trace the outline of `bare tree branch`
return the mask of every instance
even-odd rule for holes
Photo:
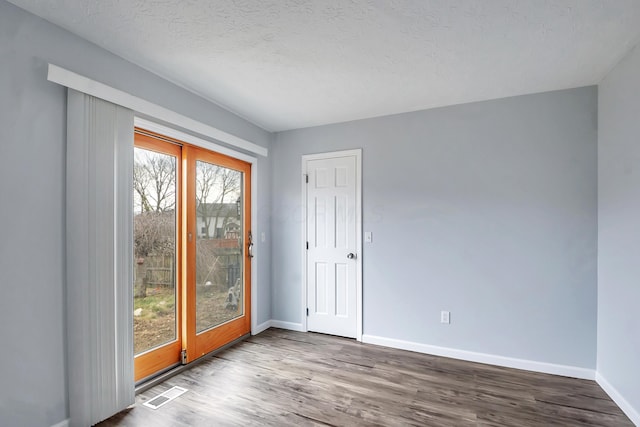
[[[241,172],[205,162],[198,161],[196,169],[196,196],[197,208],[203,222],[205,230],[204,238],[216,237],[210,235],[210,229],[212,221],[217,228],[219,219],[223,211],[224,203],[233,203],[240,193],[241,179]]]
[[[176,159],[172,156],[153,152],[145,149],[135,148],[134,153],[134,190],[136,194],[136,204],[134,207],[137,212],[161,212],[175,209],[176,197]]]

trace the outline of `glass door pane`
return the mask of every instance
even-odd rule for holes
[[[243,205],[243,172],[204,161],[198,159],[195,163],[196,242],[195,257],[196,333],[203,332],[242,316],[244,312],[243,241],[244,230]]]
[[[135,147],[134,152],[134,351],[136,355],[146,352],[178,339],[177,328],[177,276],[178,261],[176,248],[177,226],[177,160],[175,156],[146,149]]]

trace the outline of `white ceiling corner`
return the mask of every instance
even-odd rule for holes
[[[285,0],[50,0],[8,0],[13,3],[237,113],[268,130],[278,131],[489,99],[596,84],[640,38],[640,0]]]

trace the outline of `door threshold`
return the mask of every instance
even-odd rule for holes
[[[244,335],[217,349],[185,365],[177,364],[170,367],[169,368],[149,377],[143,379],[135,384],[135,395],[142,393],[171,378],[205,361],[251,336],[251,332]]]

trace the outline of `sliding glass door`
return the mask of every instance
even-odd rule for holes
[[[181,233],[181,212],[180,207],[181,185],[181,146],[136,132],[134,154],[134,333],[135,375],[138,380],[179,362],[182,347],[181,308],[181,254],[179,240]]]
[[[182,362],[189,362],[250,332],[250,173],[250,164],[142,130],[136,129],[134,171],[134,324],[135,378],[140,380]]]
[[[187,272],[188,294],[187,307],[194,324],[186,328],[191,331],[186,358],[190,361],[250,332],[250,285],[250,252],[251,242],[249,229],[251,208],[250,197],[250,164],[199,148],[189,147],[187,151],[187,197],[188,201],[187,218],[187,228],[193,232],[188,235],[189,268]]]

